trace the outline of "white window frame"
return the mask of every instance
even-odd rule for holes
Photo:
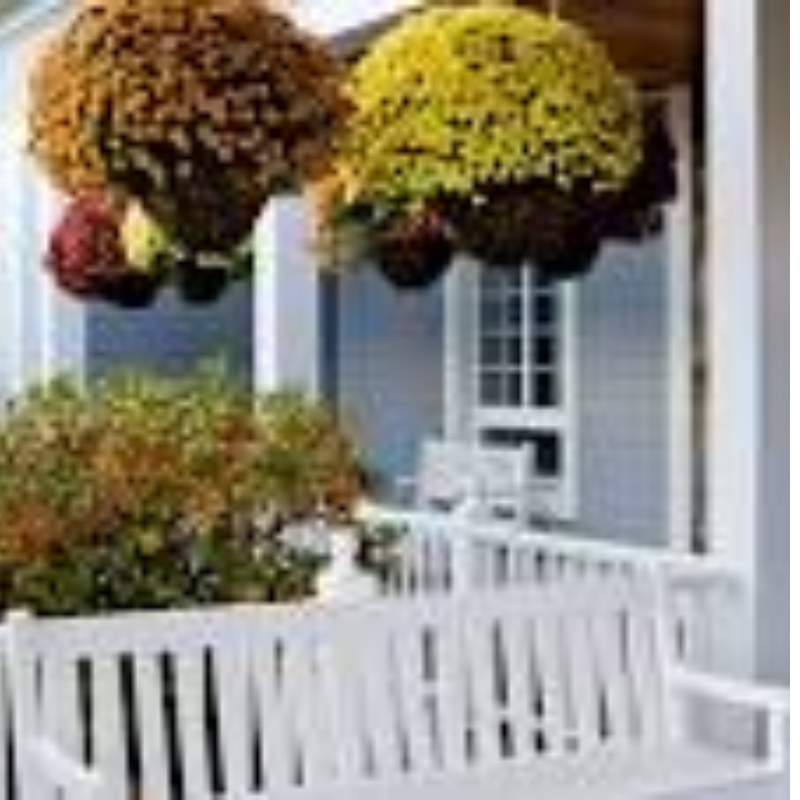
[[[554,498],[559,514],[574,518],[578,505],[578,377],[578,309],[579,287],[574,283],[561,286],[561,313],[559,339],[559,373],[561,378],[560,401],[557,407],[523,408],[482,407],[479,397],[478,372],[478,277],[483,267],[462,257],[448,275],[445,291],[445,379],[444,404],[445,434],[451,438],[476,441],[487,428],[531,431],[552,431],[560,437],[561,476],[554,480]]]

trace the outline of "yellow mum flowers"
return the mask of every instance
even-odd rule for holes
[[[459,8],[435,8],[411,16],[379,40],[355,68],[352,78],[352,95],[356,111],[342,148],[342,158],[364,196],[376,202],[405,207],[419,206],[435,198],[472,196],[488,186],[541,179],[567,192],[575,190],[600,194],[620,190],[637,169],[643,156],[641,107],[633,84],[615,69],[604,48],[579,28],[567,22],[516,7],[476,6]]]
[[[328,255],[350,254],[352,241],[396,286],[422,288],[440,277],[452,252],[465,251],[491,267],[535,266],[548,280],[580,277],[591,267],[606,239],[642,239],[658,227],[661,207],[675,192],[674,150],[659,110],[646,109],[632,81],[616,70],[605,48],[583,29],[551,15],[496,2],[438,5],[413,13],[378,39],[353,69],[350,87],[354,110],[339,147],[339,155],[324,202],[319,202],[321,245]]]

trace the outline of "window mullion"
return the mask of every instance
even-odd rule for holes
[[[521,344],[522,361],[521,365],[522,379],[522,408],[532,408],[536,400],[533,394],[533,342],[534,322],[532,313],[533,271],[529,269],[524,269],[521,287],[520,303],[521,335],[522,339]]]

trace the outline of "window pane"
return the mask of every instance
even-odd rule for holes
[[[484,336],[481,340],[481,361],[483,366],[494,366],[502,364],[504,359],[504,341],[501,337],[493,336]]]
[[[524,276],[522,270],[513,269],[511,270],[498,272],[498,285],[502,287],[508,292],[518,292],[522,290]]]
[[[507,272],[486,270],[480,278],[479,329],[478,341],[479,401],[490,406],[512,408],[556,408],[562,401],[562,329],[559,323],[563,307],[560,287],[538,283],[523,271]]]
[[[504,322],[503,304],[494,299],[485,299],[481,304],[480,320],[481,324],[481,330],[484,332],[495,332],[503,328]]]
[[[523,404],[523,373],[518,370],[508,371],[506,377],[506,384],[505,405],[512,407],[521,407]]]
[[[504,378],[503,373],[493,370],[485,370],[481,372],[480,389],[481,404],[488,406],[495,406],[503,404],[504,396]]]
[[[534,342],[534,351],[533,356],[536,367],[548,367],[554,364],[556,351],[556,341],[554,337],[537,336]]]
[[[535,325],[539,326],[546,325],[551,325],[556,321],[557,307],[557,301],[554,295],[551,293],[544,294],[536,293],[533,300],[533,315]]]
[[[523,344],[521,336],[516,336],[508,339],[506,345],[507,345],[506,349],[507,363],[519,367],[523,367]]]
[[[555,433],[545,433],[539,435],[536,442],[535,455],[536,471],[538,475],[550,477],[556,477],[562,473],[562,457],[561,438]]]
[[[532,381],[531,392],[533,403],[536,407],[545,408],[550,408],[555,407],[559,404],[558,389],[558,382],[557,375],[551,371],[537,371],[534,375]]]

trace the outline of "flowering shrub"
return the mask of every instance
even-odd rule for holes
[[[317,41],[295,28],[285,16],[259,0],[94,0],[84,5],[43,56],[32,79],[32,109],[30,119],[32,150],[58,185],[72,194],[111,187],[139,199],[167,230],[191,250],[227,251],[245,239],[266,198],[272,193],[318,172],[327,161],[330,143],[337,134],[347,109],[335,61]]]
[[[298,395],[285,394],[256,399],[232,385],[222,372],[211,370],[183,380],[127,374],[82,387],[64,380],[34,392],[6,410],[0,431],[0,607],[23,603],[43,612],[80,612],[107,608],[165,606],[228,600],[285,599],[308,593],[318,560],[299,550],[281,533],[288,523],[310,517],[348,518],[361,490],[361,462],[351,436],[328,409]]]
[[[354,439],[328,407],[305,399],[293,392],[280,392],[260,398],[256,405],[254,417],[256,428],[261,433],[259,450],[255,453],[260,492],[271,501],[269,506],[261,505],[281,521],[302,519],[311,515],[324,517],[333,522],[349,522],[364,489],[364,472]]]
[[[642,159],[641,113],[633,85],[616,71],[603,48],[575,26],[552,17],[512,7],[478,6],[461,8],[436,8],[412,15],[381,38],[356,66],[351,83],[356,112],[343,144],[343,159],[361,194],[375,203],[416,207],[444,197],[477,197],[487,187],[540,179],[568,192],[578,188],[600,193],[621,189]]]

